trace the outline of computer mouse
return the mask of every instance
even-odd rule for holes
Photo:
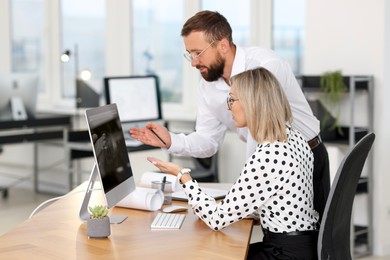
[[[188,208],[184,206],[180,206],[174,205],[173,206],[169,206],[162,209],[163,212],[166,213],[171,213],[178,212],[187,211],[188,209]]]

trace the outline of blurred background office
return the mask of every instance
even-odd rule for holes
[[[85,128],[84,111],[76,106],[76,79],[81,79],[100,95],[103,105],[103,77],[118,76],[156,74],[160,79],[164,120],[168,120],[170,128],[175,131],[188,132],[192,130],[196,116],[197,86],[200,79],[199,73],[183,58],[184,47],[180,32],[184,21],[198,11],[203,9],[216,10],[226,16],[232,26],[234,42],[239,45],[250,46],[256,45],[272,49],[288,60],[296,75],[320,75],[327,71],[341,70],[344,75],[373,75],[373,118],[367,111],[367,100],[358,93],[355,99],[356,107],[355,116],[356,126],[370,127],[376,134],[377,138],[372,151],[373,168],[369,191],[371,195],[358,199],[364,206],[369,198],[372,208],[361,206],[360,211],[372,211],[372,219],[367,221],[372,223],[373,255],[390,255],[390,201],[386,198],[390,197],[390,177],[386,157],[390,142],[388,133],[390,121],[388,116],[390,91],[390,5],[388,1],[347,0],[343,1],[329,0],[310,1],[304,0],[149,0],[0,0],[0,74],[27,72],[39,75],[37,111],[71,115],[74,128]],[[245,155],[240,152],[243,145],[233,133],[227,133],[224,144],[219,153],[219,182],[233,182],[240,171]],[[33,149],[29,143],[15,146],[3,146],[3,151],[0,155],[0,169],[18,165],[18,174],[25,175],[33,163],[32,155]],[[59,193],[68,191],[60,185],[66,178],[63,173],[66,166],[62,165],[42,179],[59,185],[46,185],[47,191]],[[131,162],[137,173],[152,169],[144,159],[153,152],[160,157],[165,155],[160,151],[131,154]],[[40,158],[43,165],[62,159],[64,151],[51,147],[39,147]],[[335,172],[343,156],[349,147],[329,144],[328,148],[331,156],[331,171]],[[343,125],[349,125],[350,112],[341,113],[340,120]],[[341,111],[349,111],[349,99],[347,95],[342,99]],[[13,182],[0,174],[0,186]],[[81,167],[88,169],[92,160],[86,160]],[[30,186],[28,179],[17,184],[26,187]]]

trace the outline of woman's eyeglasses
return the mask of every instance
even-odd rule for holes
[[[232,106],[232,105],[234,102],[239,100],[240,99],[235,99],[230,96],[228,97],[227,98],[227,104],[228,110],[231,110]]]

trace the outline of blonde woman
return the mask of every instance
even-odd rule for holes
[[[316,259],[316,251],[318,214],[313,207],[313,154],[308,144],[300,133],[295,129],[291,127],[292,119],[291,108],[284,92],[274,75],[264,68],[256,68],[234,76],[231,80],[232,86],[227,101],[227,108],[231,111],[233,119],[237,128],[247,127],[252,137],[258,143],[255,151],[247,160],[240,175],[224,199],[218,203],[204,192],[196,181],[192,179],[189,170],[169,162],[164,162],[154,158],[147,159],[162,171],[170,174],[177,175],[189,199],[189,203],[197,215],[212,229],[217,231],[253,214],[258,214],[264,234],[263,242],[251,244],[248,254],[248,259]]]

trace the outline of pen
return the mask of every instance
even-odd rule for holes
[[[165,146],[166,144],[162,139],[153,129],[148,129],[164,144]]]
[[[164,176],[162,182],[162,184],[161,189],[163,193],[165,189],[166,180],[166,176]]]

